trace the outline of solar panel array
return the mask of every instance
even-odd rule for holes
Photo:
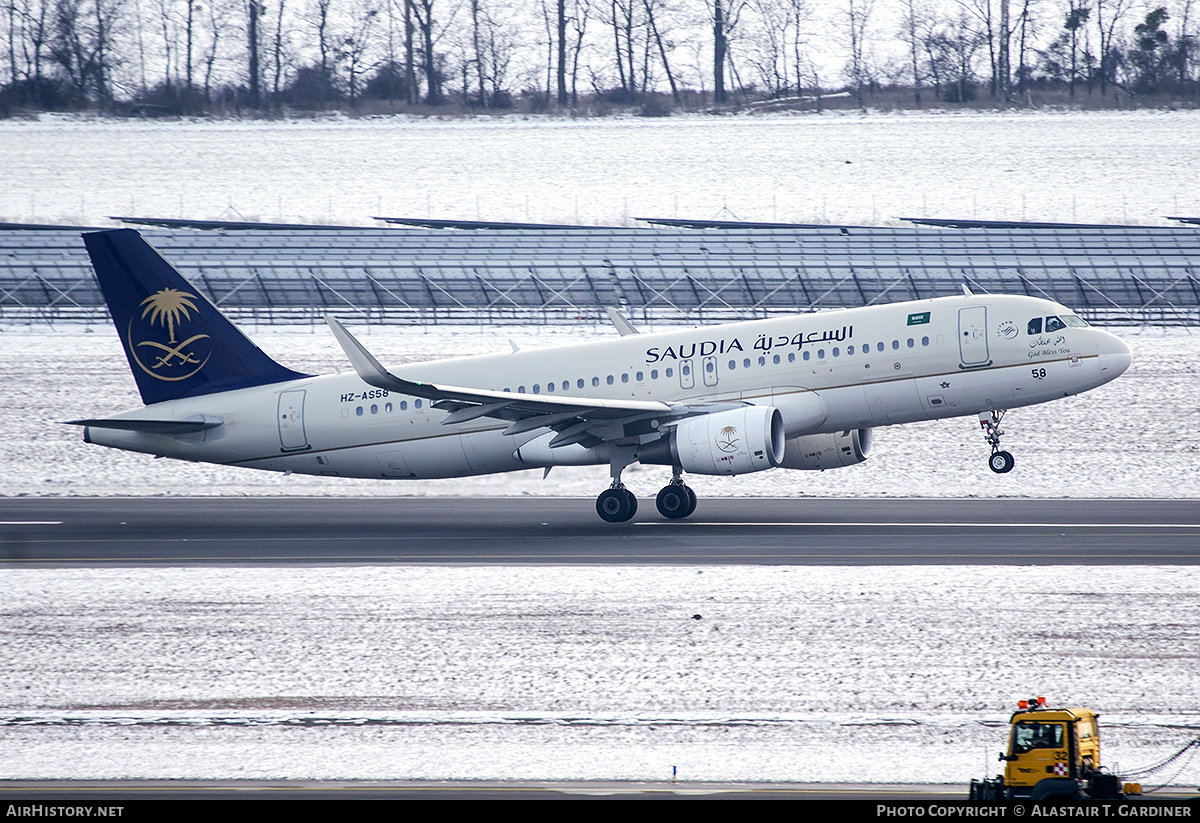
[[[939,228],[807,227],[745,229],[730,226],[705,230],[678,228],[513,228],[478,230],[399,228],[141,229],[144,236],[217,305],[234,317],[269,322],[316,322],[327,313],[377,322],[415,323],[597,321],[606,305],[621,307],[631,318],[667,322],[709,322],[960,294],[963,284],[975,292],[1016,293],[1045,297],[1072,307],[1089,320],[1107,323],[1160,323],[1200,325],[1200,226],[943,229]],[[0,227],[0,320],[102,318],[106,315],[78,230]]]

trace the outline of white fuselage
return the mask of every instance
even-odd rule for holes
[[[398,378],[551,397],[658,400],[673,404],[739,401],[779,408],[788,437],[890,425],[1036,404],[1087,391],[1119,376],[1130,364],[1130,350],[1116,335],[1078,324],[1045,333],[1029,332],[1035,318],[1074,317],[1069,309],[1045,300],[1023,296],[969,295],[614,338],[564,347],[409,364],[391,369]],[[547,433],[542,429],[505,436],[508,422],[484,417],[457,425],[442,425],[447,414],[424,400],[369,386],[354,373],[315,377],[161,403],[117,415],[119,419],[184,420],[202,415],[220,416],[222,425],[194,434],[167,435],[88,427],[88,442],[180,459],[307,474],[371,478],[436,478],[502,472],[563,463],[603,462],[582,449],[517,449]]]

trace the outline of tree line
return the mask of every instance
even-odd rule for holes
[[[1026,105],[1085,100],[1106,106],[1144,99],[1197,99],[1197,0],[1142,3],[1131,0],[839,0],[837,5],[811,0],[218,0],[0,0],[0,115],[43,110],[86,110],[138,114],[244,114],[336,110],[374,112],[411,110],[566,111],[593,113],[631,109],[646,114],[728,107],[800,107],[951,104]]]

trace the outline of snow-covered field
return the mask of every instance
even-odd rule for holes
[[[1005,745],[1005,721],[1017,698],[1043,692],[1052,700],[1096,706],[1104,713],[1106,763],[1125,770],[1155,763],[1200,733],[1200,687],[1194,650],[1200,645],[1200,568],[769,568],[712,566],[664,568],[428,568],[3,570],[5,598],[0,608],[0,774],[12,778],[179,778],[668,780],[675,766],[682,781],[961,783],[995,770],[995,753]],[[1193,786],[1200,780],[1200,757],[1146,782]]]
[[[1068,112],[933,112],[888,114],[847,112],[791,116],[630,118],[587,120],[517,117],[446,120],[399,117],[283,123],[258,121],[102,121],[47,115],[36,122],[0,120],[0,221],[65,222],[106,225],[109,215],[364,224],[375,215],[613,225],[631,223],[635,217],[684,217],[744,220],[896,225],[901,217],[924,216],[1010,220],[1165,224],[1164,215],[1200,215],[1200,195],[1195,184],[1200,145],[1200,111]]]

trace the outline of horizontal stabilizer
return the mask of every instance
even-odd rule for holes
[[[86,419],[63,421],[68,425],[80,425],[89,427],[169,435],[195,433],[220,426],[225,422],[221,416],[204,414],[183,420],[106,419]]]

